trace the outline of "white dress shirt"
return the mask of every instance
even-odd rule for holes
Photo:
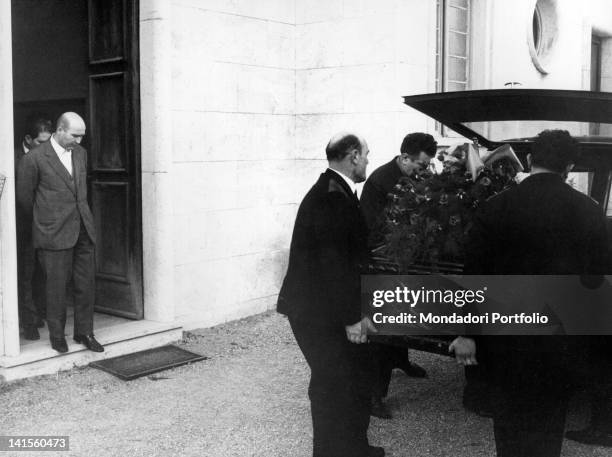
[[[51,144],[57,155],[59,159],[62,163],[70,175],[72,176],[73,172],[72,155],[72,150],[67,150],[60,146],[54,138],[53,134],[50,139]]]
[[[349,178],[340,172],[331,168],[327,168],[332,171],[341,177],[347,184],[351,190],[351,191],[354,195],[356,192],[356,184]]]

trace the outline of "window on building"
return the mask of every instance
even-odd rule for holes
[[[557,41],[559,26],[557,10],[557,0],[537,0],[535,3],[531,20],[531,33],[528,39],[529,52],[533,63],[537,70],[543,74],[548,74],[548,66],[554,54],[552,51]]]
[[[468,73],[470,25],[470,0],[437,0],[437,25],[436,34],[437,38],[436,49],[436,88],[438,92],[467,90],[469,78]]]
[[[542,30],[542,20],[541,16],[540,9],[536,3],[532,19],[532,30],[533,42],[536,54],[541,54]]]
[[[601,81],[602,73],[601,69],[602,57],[602,41],[600,37],[593,35],[591,42],[591,55],[590,78],[590,91],[601,91]],[[589,128],[589,135],[599,135],[601,131],[601,124],[597,123],[590,123]]]

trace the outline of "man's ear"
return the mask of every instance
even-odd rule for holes
[[[28,134],[27,133],[24,137],[24,139],[27,144],[31,144],[32,142],[32,137]]]

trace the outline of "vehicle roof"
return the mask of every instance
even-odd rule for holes
[[[540,89],[495,89],[491,90],[482,90],[434,93],[404,97],[404,103],[436,119],[454,122],[474,122],[508,120],[549,120],[603,123],[612,123],[612,93],[603,92]]]
[[[612,144],[612,137],[602,136],[573,136],[577,141],[582,144],[594,143],[601,144]],[[515,142],[531,142],[535,140],[535,137],[526,137],[524,138],[515,138],[504,140],[504,142],[514,143]]]
[[[483,145],[492,146],[500,142],[484,137],[465,124],[472,122],[511,121],[564,121],[612,124],[612,93],[586,91],[539,89],[510,89],[499,89],[435,93],[407,96],[403,97],[405,104],[431,117],[464,136],[478,139]],[[594,137],[579,137],[580,142],[611,143],[612,138]]]

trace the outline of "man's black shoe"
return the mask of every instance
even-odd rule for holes
[[[73,338],[75,342],[80,343],[87,347],[90,350],[94,352],[104,352],[103,346],[95,339],[93,335],[78,335],[74,334]]]
[[[384,457],[385,453],[384,448],[375,446],[368,445],[368,457]]]
[[[569,431],[564,435],[569,439],[581,443],[591,445],[595,445],[607,447],[612,447],[612,434],[598,431],[590,427],[582,430]]]
[[[24,326],[23,330],[24,338],[27,340],[38,340],[40,339],[40,335],[36,326]]]
[[[381,398],[373,398],[372,402],[371,411],[371,416],[377,417],[383,419],[392,419],[392,415],[391,413]]]
[[[427,378],[427,371],[415,363],[407,362],[408,363],[400,368],[407,376],[417,378]]]
[[[67,342],[66,342],[65,338],[51,338],[50,343],[51,341],[51,347],[55,350],[61,353],[66,353],[68,350]]]

